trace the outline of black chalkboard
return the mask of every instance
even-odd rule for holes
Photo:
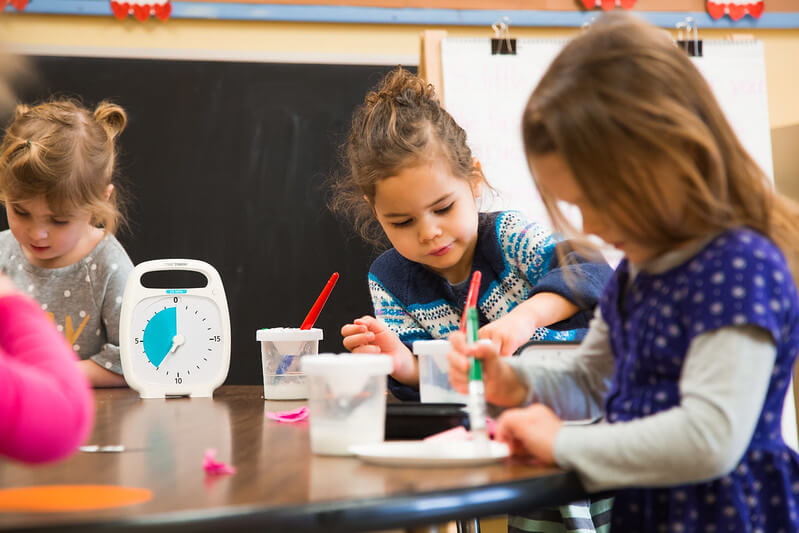
[[[338,147],[344,142],[352,110],[392,66],[292,64],[41,56],[32,58],[40,80],[22,91],[22,101],[35,102],[55,96],[78,97],[90,108],[107,98],[127,109],[129,125],[120,138],[119,171],[130,197],[130,229],[118,235],[134,263],[157,258],[187,258],[204,260],[217,267],[225,284],[231,317],[232,351],[228,384],[262,384],[260,348],[254,337],[259,327],[298,326],[332,272],[339,271],[340,279],[316,325],[325,331],[320,351],[342,352],[340,325],[372,310],[366,280],[369,265],[379,252],[360,241],[346,221],[337,220],[327,211],[327,179],[338,164]]]

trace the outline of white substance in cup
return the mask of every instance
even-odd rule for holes
[[[310,434],[312,452],[316,454],[333,455],[351,455],[348,449],[350,445],[382,442],[384,438],[387,376],[393,368],[392,359],[387,355],[323,354],[312,357],[304,357],[301,362],[302,369],[307,374],[309,389]]]
[[[373,419],[363,416],[353,417],[346,422],[348,428],[344,431],[340,422],[328,420],[318,421],[312,421],[310,428],[311,449],[313,454],[330,455],[351,455],[348,448],[352,445],[378,443],[384,441],[384,428],[375,424]]]

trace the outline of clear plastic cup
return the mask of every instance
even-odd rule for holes
[[[314,454],[329,455],[351,455],[349,449],[350,445],[375,443],[384,441],[387,377],[394,367],[391,357],[384,355],[356,354],[323,354],[312,357],[302,357],[301,367],[308,377],[311,449]]]
[[[458,393],[451,385],[448,376],[448,366],[447,354],[452,350],[449,340],[423,340],[413,342],[413,353],[417,355],[419,367],[419,380],[420,400],[424,403],[467,403],[468,395]]]
[[[261,346],[264,392],[264,398],[270,400],[283,400],[304,399],[308,398],[308,387],[305,373],[301,370],[300,363],[301,357],[307,355],[314,355],[318,353],[318,343],[323,337],[322,329],[314,328],[303,330],[296,328],[271,328],[258,330],[255,338],[261,342]]]

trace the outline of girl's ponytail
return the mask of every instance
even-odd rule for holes
[[[108,101],[104,101],[99,103],[94,111],[94,117],[97,122],[102,125],[107,132],[111,140],[115,140],[125,128],[127,123],[127,116],[123,108]]]
[[[30,111],[30,107],[24,104],[18,104],[15,109],[14,115],[14,119],[16,120],[21,118],[22,117]]]

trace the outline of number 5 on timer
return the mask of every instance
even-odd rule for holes
[[[230,331],[229,314],[224,289],[218,271],[203,261],[175,259],[148,261],[137,265],[128,278],[123,298],[120,322],[120,354],[125,379],[132,388],[138,391],[142,398],[162,398],[172,396],[210,397],[215,389],[223,383],[229,370],[230,354]],[[207,279],[205,287],[180,288],[149,288],[142,284],[142,276],[147,273],[170,270],[198,272]]]

